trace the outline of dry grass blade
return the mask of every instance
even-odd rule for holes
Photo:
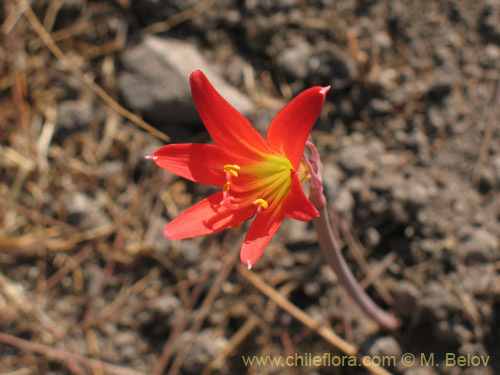
[[[92,369],[101,367],[106,373],[121,375],[145,375],[143,373],[102,361],[75,354],[66,350],[58,349],[41,344],[26,340],[0,332],[0,342],[25,350],[40,354],[64,362],[75,362],[88,368]]]
[[[477,187],[481,178],[483,170],[488,160],[489,151],[491,142],[493,135],[494,122],[498,119],[497,114],[499,105],[500,97],[500,73],[499,75],[495,91],[491,104],[489,108],[485,122],[485,126],[481,146],[476,164],[473,174],[472,181],[473,186]]]
[[[261,323],[262,318],[253,313],[235,333],[231,338],[228,343],[206,367],[202,371],[201,375],[207,375],[215,372],[223,366],[224,361],[239,345],[243,343],[248,335]],[[279,289],[280,294],[287,296],[296,288],[298,284],[294,282],[289,282]],[[266,311],[274,311],[277,306],[272,300],[269,300],[266,305]]]
[[[71,272],[81,263],[86,259],[92,254],[93,250],[91,246],[85,246],[80,252],[73,257],[69,258],[65,265],[59,269],[56,273],[49,278],[46,283],[41,285],[36,292],[39,293],[44,293],[48,290],[53,287],[65,276]]]
[[[189,332],[194,340],[195,335],[200,329],[211,308],[212,304],[218,295],[224,282],[227,278],[234,267],[239,257],[239,251],[233,251],[228,254],[224,260],[224,265],[222,269],[215,279],[202,304],[198,312]],[[188,340],[184,347],[178,353],[169,372],[169,375],[177,375],[179,372],[187,356],[193,340]],[[157,371],[156,374],[160,374]]]
[[[210,8],[214,1],[215,0],[206,0],[199,3],[193,7],[181,12],[176,14],[167,20],[165,21],[155,23],[143,29],[141,33],[143,35],[154,34],[168,31],[173,27],[179,24],[195,17],[201,14]]]
[[[332,345],[348,355],[357,355],[357,348],[345,341],[329,328],[321,325],[303,311],[289,301],[282,295],[263,281],[263,280],[254,273],[247,270],[244,266],[240,264],[236,266],[237,271],[248,281],[284,310],[308,328],[315,332]],[[373,374],[384,375],[391,375],[388,371],[381,367],[373,365],[367,367]]]
[[[260,319],[255,315],[251,315],[232,337],[226,347],[218,353],[215,359],[210,363],[206,367],[202,372],[201,375],[206,375],[210,374],[216,370],[216,369],[220,368],[224,360],[239,344],[243,342],[246,337],[255,329],[259,323]]]
[[[170,142],[170,137],[169,137],[120,105],[108,94],[88,76],[78,69],[56,44],[50,35],[44,27],[29,5],[24,1],[19,1],[20,7],[24,10],[24,14],[33,29],[47,47],[61,63],[62,65],[83,82],[98,96],[115,111],[121,115],[139,126],[154,135],[166,142]]]
[[[192,293],[186,306],[185,307],[179,320],[170,334],[168,339],[164,346],[161,356],[155,367],[155,374],[162,375],[174,351],[174,345],[178,337],[182,332],[187,322],[187,318],[203,290],[206,283],[206,279],[203,279],[197,284]]]

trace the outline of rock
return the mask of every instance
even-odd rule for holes
[[[464,288],[463,292],[482,300],[486,301],[488,297],[495,293],[493,286],[497,286],[497,294],[500,294],[500,274],[498,274],[493,262],[489,263],[473,266],[475,267],[460,267],[455,280],[459,281],[463,284]]]
[[[402,353],[401,348],[399,344],[394,338],[390,336],[384,337],[379,337],[374,340],[371,340],[368,345],[367,352],[371,357],[377,357],[381,358],[384,356],[393,356],[397,358],[401,357]]]
[[[121,177],[119,176],[123,176],[125,168],[125,163],[119,160],[107,160],[109,161],[104,161],[101,165],[101,174],[107,178],[111,178],[116,179]]]
[[[366,166],[367,160],[367,150],[366,146],[362,145],[354,145],[342,149],[339,154],[339,165],[346,170],[351,173],[362,172]]]
[[[478,228],[471,234],[461,248],[461,253],[466,264],[485,263],[498,258],[499,243],[497,237],[487,230],[482,228]]]
[[[487,166],[482,170],[482,172],[479,179],[478,189],[480,193],[485,194],[486,194],[496,187],[497,183],[496,172],[494,168],[495,167]]]
[[[321,297],[321,284],[315,281],[308,281],[304,283],[304,293],[308,296],[312,298],[317,298]]]
[[[180,308],[181,304],[178,298],[173,295],[166,294],[155,297],[149,309],[142,311],[135,316],[134,320],[140,323],[144,330],[151,331],[154,336],[160,336],[167,333],[176,323],[181,317],[178,311]]]
[[[246,116],[254,111],[254,104],[243,94],[234,87],[230,85],[212,68],[212,64],[202,56],[195,45],[178,40],[149,36],[141,43],[123,54],[121,59],[125,69],[118,77],[118,87],[128,107],[143,114],[150,121],[156,124],[160,124],[170,121],[192,124],[199,123],[199,118],[191,96],[189,85],[189,76],[195,70],[199,69],[203,71],[216,89],[225,98],[237,109]]]
[[[341,181],[343,177],[343,173],[341,169],[335,164],[328,163],[323,165],[324,169],[323,170],[323,182],[326,189],[334,189],[332,188],[338,189]]]
[[[392,293],[394,299],[394,303],[393,308],[396,315],[402,318],[406,318],[410,317],[418,311],[418,302],[421,298],[422,294],[418,288],[412,283],[405,280],[403,280],[396,284],[395,288]]]
[[[227,80],[233,85],[237,86],[243,84],[244,78],[245,60],[238,55],[235,55],[230,58],[227,66],[224,73]]]
[[[434,375],[438,373],[434,371],[432,367],[426,366],[424,367],[409,368],[406,372],[405,370],[404,375]]]
[[[308,76],[309,70],[309,61],[312,51],[312,50],[309,44],[304,42],[300,42],[295,45],[285,49],[277,55],[276,61],[277,65],[281,68],[293,79],[304,79]]]
[[[370,247],[368,248],[373,248],[379,245],[381,240],[381,236],[379,232],[374,227],[370,227],[366,229],[364,236],[364,240],[365,246]]]
[[[348,188],[342,187],[344,188],[336,189],[333,191],[329,191],[328,198],[333,208],[334,207],[338,214],[345,218],[350,217],[354,208],[355,203],[354,198],[352,194]]]
[[[388,114],[393,110],[394,106],[389,100],[385,99],[377,98],[373,98],[370,102],[370,108],[373,114],[376,115],[383,115]]]
[[[461,345],[461,346],[457,351],[458,355],[462,355],[467,356],[468,354],[472,356],[480,356],[486,358],[488,355],[488,351],[484,346],[483,344],[479,343],[468,343]]]
[[[88,130],[91,121],[94,116],[94,112],[91,103],[81,100],[68,100],[63,102],[57,107],[56,127],[57,125],[56,136],[61,137],[67,136],[75,132]]]
[[[490,1],[486,7],[482,15],[480,22],[480,27],[479,29],[485,38],[487,40],[496,44],[500,44],[500,21],[498,15],[499,9],[499,5],[494,1]]]
[[[288,233],[286,241],[286,246],[291,249],[298,248],[309,245],[313,243],[317,242],[317,236],[315,232],[316,231],[308,230],[309,224],[310,223],[296,220],[290,220],[287,224],[288,229]]]
[[[313,84],[323,85],[323,86],[331,82],[333,90],[341,89],[352,85],[357,78],[357,68],[350,56],[334,45],[328,44],[324,44],[317,48],[309,60],[309,67],[311,78]]]
[[[227,344],[227,339],[210,329],[206,329],[198,333],[194,338],[189,332],[184,332],[176,343],[176,348],[181,350],[188,342],[193,342],[189,352],[189,360],[184,363],[183,368],[187,373],[191,373],[193,374],[200,373],[203,369]]]
[[[64,205],[69,223],[83,229],[87,229],[99,227],[107,224],[111,221],[105,212],[103,204],[99,201],[82,192],[75,192],[67,195],[64,201]]]
[[[446,124],[447,124],[446,119],[441,110],[436,106],[430,106],[427,112],[427,121],[429,125],[431,132],[434,133],[439,131],[445,128]]]
[[[156,298],[151,306],[151,309],[159,314],[163,315],[167,318],[175,313],[176,310],[180,308],[181,304],[178,298],[173,295],[166,294]]]
[[[138,333],[133,330],[122,330],[117,332],[114,336],[114,343],[118,348],[118,352],[120,353],[121,361],[126,360],[130,360],[139,355],[139,351],[137,343],[139,340]]]
[[[422,292],[423,293],[423,297],[419,299],[419,303],[429,321],[440,322],[444,322],[457,312],[462,311],[462,305],[457,296],[450,293],[448,288],[435,281],[432,281],[427,284]]]

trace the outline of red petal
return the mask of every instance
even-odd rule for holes
[[[314,206],[309,200],[305,194],[303,190],[299,180],[296,174],[292,172],[291,179],[291,183],[290,190],[288,194],[283,203],[283,207],[282,208],[285,215],[290,218],[302,221],[309,221],[318,218],[319,214],[317,210]]]
[[[218,192],[201,201],[187,210],[182,214],[168,224],[164,229],[164,236],[171,239],[180,239],[191,238],[196,236],[209,234],[223,230],[249,219],[255,213],[255,208],[251,206],[238,210],[232,210],[220,205],[223,196],[223,192]]]
[[[268,143],[274,149],[279,151],[289,159],[296,171],[304,151],[305,144],[310,132],[320,113],[324,103],[326,94],[331,87],[323,87],[315,86],[301,93],[280,111],[270,124],[267,134]]]
[[[240,256],[241,261],[250,268],[254,265],[256,261],[260,258],[266,246],[281,224],[283,220],[284,216],[281,211],[277,212],[272,210],[272,206],[258,214],[251,225],[242,246]]]
[[[270,149],[263,137],[255,130],[247,119],[233,107],[216,91],[203,72],[196,70],[190,75],[190,82],[192,95],[200,116],[208,132],[217,145],[232,151],[237,151],[242,152],[249,151],[253,152],[258,151],[268,153]]]
[[[214,145],[204,144],[173,144],[162,147],[148,157],[154,161],[158,166],[170,172],[185,178],[205,185],[220,186],[224,185],[226,178],[223,168],[227,164],[235,164],[237,163],[218,147]]]

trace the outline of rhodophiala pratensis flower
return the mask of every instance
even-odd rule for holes
[[[169,223],[164,230],[165,237],[172,239],[183,239],[212,233],[239,226],[243,222],[255,217],[245,237],[240,254],[240,260],[250,268],[260,257],[264,249],[281,224],[285,216],[296,220],[309,221],[319,216],[318,211],[305,195],[301,183],[310,177],[309,168],[302,158],[308,136],[322,109],[329,87],[313,87],[301,93],[279,112],[269,126],[266,140],[253,128],[249,121],[225,100],[215,89],[201,71],[197,70],[190,75],[191,92],[200,116],[215,145],[190,143],[166,145],[147,157],[163,169],[198,183],[220,187],[220,191],[197,203]]]

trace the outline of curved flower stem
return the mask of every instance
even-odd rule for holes
[[[321,249],[329,265],[333,269],[337,276],[341,285],[346,289],[351,297],[358,303],[365,313],[379,324],[385,329],[390,330],[396,329],[399,325],[398,319],[383,310],[373,302],[373,300],[367,295],[353,275],[344,259],[342,255],[337,241],[333,232],[326,205],[319,209],[320,216],[314,220],[314,225],[317,232]]]
[[[310,189],[310,200],[317,209],[320,215],[318,218],[314,219],[314,225],[317,232],[321,249],[328,263],[337,275],[339,281],[367,315],[377,322],[383,329],[394,330],[399,326],[399,322],[397,318],[381,309],[373,301],[366,293],[355,278],[349,268],[342,255],[337,241],[333,232],[331,223],[327,208],[327,204],[326,199],[323,193],[322,174],[322,166],[317,149],[309,140],[306,145],[311,151],[312,160],[309,160],[304,153],[303,161],[307,164],[311,174]]]

